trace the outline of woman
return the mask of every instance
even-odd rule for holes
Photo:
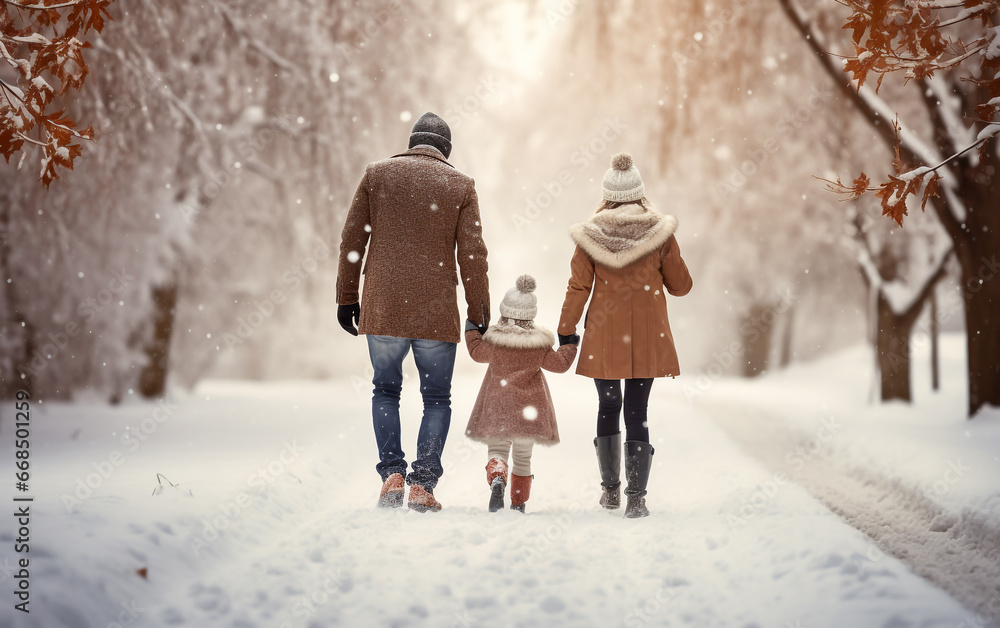
[[[602,182],[602,202],[593,216],[569,231],[577,246],[571,262],[571,274],[558,329],[560,345],[578,340],[574,332],[593,290],[586,316],[577,373],[594,379],[599,397],[596,448],[603,489],[600,505],[610,510],[620,507],[621,432],[619,419],[624,402],[625,414],[626,518],[649,516],[644,499],[654,451],[648,440],[647,407],[653,378],[679,375],[678,359],[668,321],[665,292],[678,297],[689,293],[693,283],[674,236],[678,219],[656,212],[646,198],[642,180],[628,153],[615,154]]]

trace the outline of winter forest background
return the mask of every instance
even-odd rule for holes
[[[35,180],[33,163],[2,169],[2,375],[7,396],[24,375],[37,395],[63,399],[85,392],[116,400],[134,392],[156,397],[168,384],[189,387],[208,375],[256,379],[365,377],[366,351],[336,326],[333,295],[340,226],[363,165],[402,150],[411,122],[427,109],[441,113],[454,128],[454,164],[478,180],[495,286],[504,286],[523,271],[539,275],[542,319],[554,325],[572,248],[565,228],[592,212],[610,153],[630,150],[646,176],[650,199],[681,219],[683,247],[700,287],[673,315],[690,387],[730,372],[753,376],[877,336],[884,398],[909,398],[908,343],[931,343],[938,330],[962,331],[968,308],[991,309],[998,288],[988,281],[976,292],[964,288],[995,249],[995,148],[954,168],[953,180],[976,193],[953,201],[980,216],[986,247],[972,252],[965,263],[943,258],[962,229],[941,223],[934,212],[913,211],[904,229],[880,217],[879,200],[870,195],[845,203],[818,180],[892,174],[892,143],[884,136],[892,114],[944,158],[975,140],[977,86],[966,81],[976,58],[915,82],[890,74],[876,97],[866,85],[867,100],[851,97],[846,73],[837,78],[809,46],[815,40],[834,54],[851,54],[846,8],[833,2],[799,8],[794,2],[556,2],[224,3],[115,2],[108,9],[111,18],[86,54],[92,74],[63,104],[69,116],[97,130],[75,165],[46,190]],[[972,409],[998,397],[996,323],[973,332],[983,350],[975,371],[984,371]],[[874,117],[861,106],[878,100]]]
[[[0,220],[0,433],[4,474],[13,469],[12,408],[18,390],[30,391],[39,554],[34,560],[38,609],[23,626],[109,626],[130,601],[143,607],[145,626],[451,625],[948,626],[1000,626],[1000,263],[1000,147],[1000,1],[614,0],[71,0],[2,0],[0,9]],[[484,372],[460,351],[438,520],[376,512],[368,347],[337,324],[335,294],[340,231],[365,164],[404,151],[412,123],[427,110],[441,115],[453,129],[452,164],[477,180],[494,304],[523,272],[538,279],[539,324],[554,330],[569,276],[569,226],[593,214],[611,154],[631,152],[655,207],[680,219],[677,239],[695,283],[691,295],[668,302],[683,375],[653,387],[650,428],[657,453],[649,498],[652,517],[630,529],[599,511],[586,483],[594,484],[592,383],[574,375],[549,376],[564,442],[537,456],[535,490],[527,517],[484,516],[480,452],[460,432]],[[329,573],[337,603],[303,607]],[[404,385],[404,438],[419,412],[415,388]],[[0,525],[0,583],[6,583],[12,532]],[[494,573],[492,598],[469,571]]]

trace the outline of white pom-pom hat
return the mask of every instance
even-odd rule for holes
[[[499,307],[501,316],[511,319],[520,320],[533,320],[537,313],[537,299],[533,293],[536,287],[535,279],[526,273],[517,279],[515,287],[507,291]]]
[[[631,156],[627,153],[622,152],[613,156],[611,160],[611,166],[604,176],[602,184],[602,191],[603,199],[607,201],[627,202],[639,200],[645,196],[644,185],[637,167],[633,163]]]

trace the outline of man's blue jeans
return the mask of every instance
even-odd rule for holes
[[[393,473],[402,473],[409,484],[421,486],[429,491],[433,490],[442,474],[441,456],[450,426],[451,414],[451,385],[456,355],[457,344],[439,341],[367,335],[369,354],[374,369],[372,406],[373,424],[381,461],[375,466],[383,480]],[[417,442],[417,455],[412,464],[412,471],[407,475],[407,464],[401,447],[399,405],[403,379],[402,364],[411,347],[419,376],[424,409]]]

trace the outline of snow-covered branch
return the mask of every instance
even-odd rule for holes
[[[54,77],[58,82],[58,94],[80,88],[88,75],[88,68],[83,56],[86,45],[81,39],[87,31],[101,32],[107,7],[113,0],[79,0],[70,2],[30,4],[4,0],[3,18],[0,22],[0,58],[17,71],[16,81],[0,82],[0,154],[7,160],[30,145],[40,148],[41,182],[47,186],[58,176],[57,168],[73,169],[73,160],[83,152],[79,144],[73,144],[74,139],[91,139],[92,129],[79,130],[75,121],[58,112],[51,112],[57,91],[42,75]],[[21,10],[8,13],[8,7],[15,7]],[[59,13],[59,9],[73,9],[63,14]]]
[[[237,36],[253,49],[278,67],[296,75],[301,74],[301,70],[297,65],[280,55],[258,38],[252,35],[250,31],[225,3],[219,0],[212,0],[212,3],[217,9],[225,21]]]
[[[859,231],[856,235],[858,254],[857,261],[870,289],[879,293],[885,300],[894,315],[902,317],[912,315],[922,306],[930,291],[945,273],[945,265],[955,249],[950,241],[944,241],[931,256],[933,261],[919,277],[909,282],[899,279],[885,280],[873,258],[872,251],[864,234]]]
[[[870,3],[857,0],[841,0],[853,12],[845,27],[852,30],[857,55],[845,61],[843,68],[836,67],[819,32],[794,0],[778,0],[787,15],[817,56],[826,71],[887,144],[895,151],[894,167],[897,176],[889,176],[888,181],[873,185],[863,172],[850,186],[838,180],[829,187],[854,199],[871,191],[881,198],[883,213],[901,225],[907,213],[907,197],[923,193],[922,208],[930,201],[944,227],[953,238],[959,237],[967,213],[960,190],[965,179],[951,164],[958,158],[980,148],[981,153],[997,132],[991,128],[1000,123],[996,117],[1000,104],[987,103],[977,107],[987,125],[972,142],[955,142],[963,127],[954,111],[953,95],[943,94],[933,79],[935,72],[954,67],[976,55],[983,60],[976,83],[984,84],[995,99],[1000,92],[1000,28],[987,29],[983,36],[968,43],[950,41],[941,32],[942,24],[931,12],[960,6],[916,1],[873,9]],[[938,149],[924,141],[906,126],[898,122],[898,117],[877,94],[878,86],[873,90],[865,85],[866,76],[872,71],[879,75],[878,85],[885,75],[903,68],[896,62],[906,59],[906,76],[919,79],[923,89],[921,96],[929,111]],[[985,0],[973,6],[967,6],[966,18],[986,19],[1000,9],[1000,0]],[[850,84],[843,81],[843,72],[853,74]],[[962,52],[947,57],[955,46]],[[929,87],[937,98],[926,94]]]
[[[13,0],[2,0],[6,4],[20,9],[35,10],[54,10],[68,8],[92,3],[92,0],[73,0],[56,4],[29,4]]]

